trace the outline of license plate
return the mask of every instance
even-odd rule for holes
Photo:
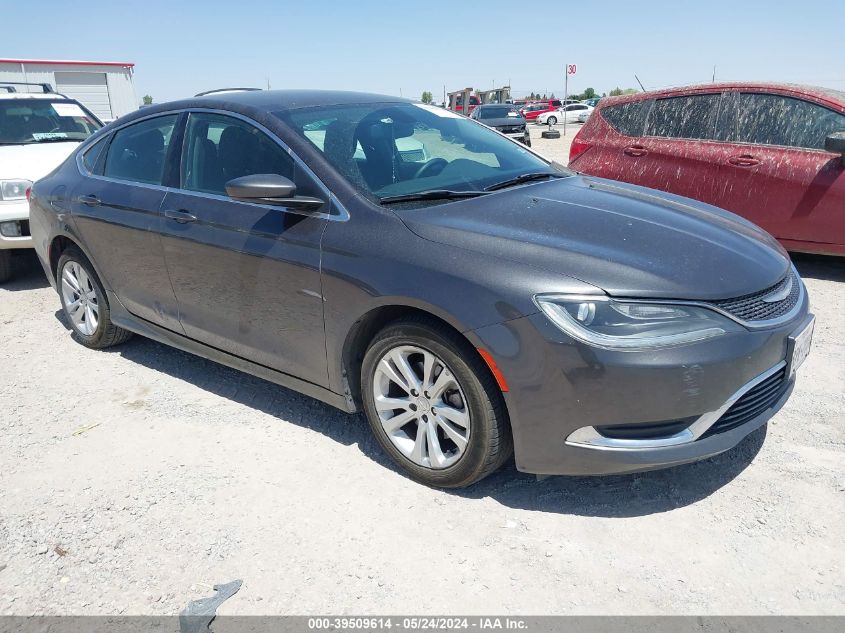
[[[806,359],[810,352],[815,321],[814,317],[805,328],[790,341],[792,350],[790,362],[790,379],[796,371]]]

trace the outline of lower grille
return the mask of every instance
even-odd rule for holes
[[[689,418],[685,419],[677,420],[666,422],[659,422],[648,424],[626,425],[598,426],[595,427],[599,434],[605,437],[615,439],[660,439],[670,437],[685,430],[694,422],[696,418]]]
[[[26,237],[30,236],[30,224],[28,220],[21,220],[20,223],[21,236]]]
[[[734,429],[752,420],[770,408],[783,394],[786,388],[786,369],[785,367],[752,388],[736,401],[701,437],[704,438]]]

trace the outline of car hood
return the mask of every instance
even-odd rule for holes
[[[500,127],[506,127],[524,125],[526,120],[522,117],[501,117],[503,118],[485,119],[480,121],[486,126],[495,128]]]
[[[37,143],[22,145],[0,145],[0,179],[23,179],[35,181],[47,175],[63,162],[80,143],[80,141],[69,141],[67,142]]]
[[[511,188],[486,196],[400,212],[408,227],[422,238],[557,272],[596,286],[612,296],[707,300],[731,298],[759,291],[777,283],[785,275],[790,264],[786,252],[765,231],[729,212],[678,196],[607,180],[577,176]]]

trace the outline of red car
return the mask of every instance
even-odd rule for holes
[[[789,250],[827,254],[845,255],[845,93],[819,88],[766,84],[715,84],[659,91],[602,100],[573,141],[570,151],[570,167],[582,173],[633,183],[689,197],[735,212],[769,231]]]
[[[525,105],[520,111],[525,119],[528,121],[534,121],[541,113],[554,111],[562,105],[562,100],[556,99],[548,99],[550,100],[533,101]]]
[[[469,99],[469,103],[468,112],[470,113],[480,104],[480,100],[478,96],[474,95],[470,95]],[[455,111],[463,113],[463,100],[462,96],[458,96],[456,99]]]

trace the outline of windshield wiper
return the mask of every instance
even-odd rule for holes
[[[563,178],[567,175],[554,172],[535,172],[533,173],[526,173],[504,181],[497,183],[485,188],[485,191],[489,192],[532,181],[550,178]]]
[[[413,193],[383,197],[379,199],[379,203],[384,204],[413,201],[469,198],[486,195],[489,191],[457,191],[441,189],[430,190]]]

